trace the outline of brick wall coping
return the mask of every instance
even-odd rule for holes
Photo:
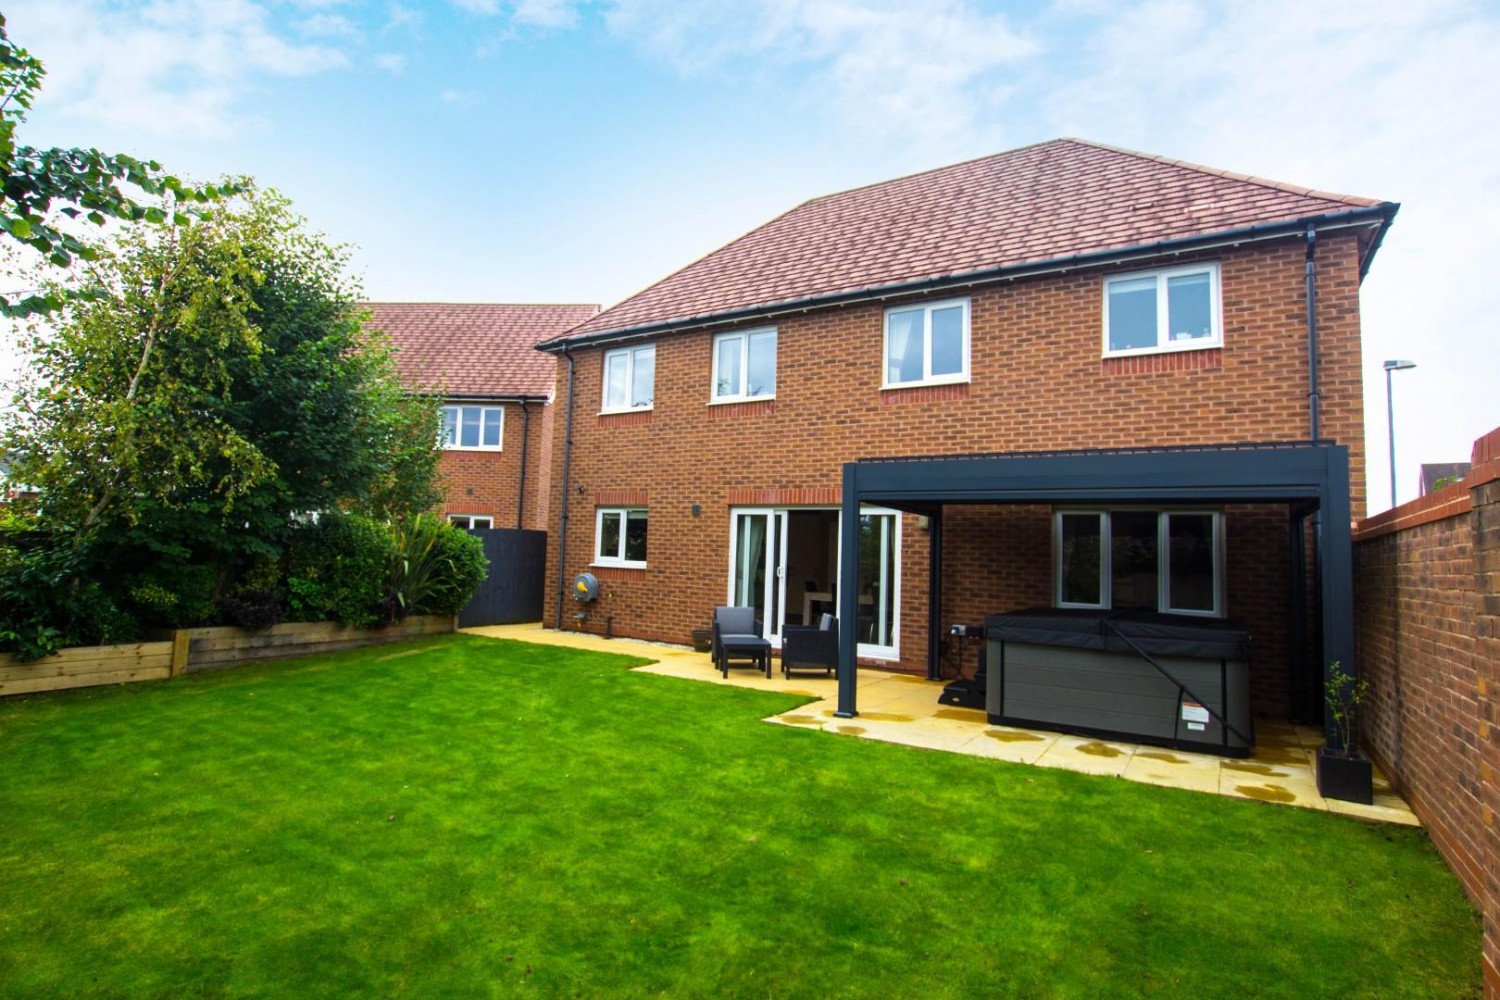
[[[1472,453],[1472,468],[1463,480],[1356,523],[1353,538],[1356,543],[1468,513],[1472,510],[1470,491],[1500,479],[1500,427],[1475,441]]]

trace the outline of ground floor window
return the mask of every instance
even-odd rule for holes
[[[648,512],[644,509],[599,508],[596,513],[596,564],[642,568],[647,565]]]
[[[448,520],[457,527],[467,530],[491,529],[493,525],[493,518],[489,516],[473,515],[449,514]]]
[[[1055,603],[1063,607],[1113,608],[1144,607],[1176,613],[1223,616],[1223,513],[1208,510],[1123,508],[1108,510],[1059,510],[1054,515]]]

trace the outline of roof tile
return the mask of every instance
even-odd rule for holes
[[[438,391],[452,395],[513,395],[545,396],[554,389],[555,358],[534,348],[537,343],[563,333],[599,313],[599,306],[586,304],[363,303],[373,313],[366,327],[384,332],[394,344],[398,373],[406,386],[417,391]]]
[[[1332,194],[1075,139],[1060,139],[820,198],[802,204],[555,338],[623,331],[829,295],[1230,230],[1383,204],[1375,200]]]

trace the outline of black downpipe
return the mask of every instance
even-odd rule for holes
[[[1320,425],[1319,409],[1320,405],[1318,347],[1316,312],[1315,264],[1316,228],[1310,223],[1306,230],[1305,276],[1307,313],[1306,318],[1309,365],[1309,381],[1308,398],[1310,429],[1309,440],[1315,442],[1319,439]]]
[[[564,345],[563,352],[568,364],[568,372],[564,446],[558,551],[558,583],[556,617],[556,628],[562,631],[564,599],[567,589],[565,578],[565,566],[569,512],[570,466],[572,439],[575,360],[568,348]]]
[[[520,403],[523,419],[523,438],[522,442],[520,476],[516,528],[521,530],[524,526],[523,520],[524,512],[524,500],[526,493],[527,465],[529,432],[529,411],[527,401],[523,399]]]

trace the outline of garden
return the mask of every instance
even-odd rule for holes
[[[641,659],[457,635],[145,684],[0,700],[0,806],[7,858],[0,886],[0,994],[8,996],[547,996],[1478,997],[1480,921],[1422,831],[760,723],[806,699],[630,672]]]

